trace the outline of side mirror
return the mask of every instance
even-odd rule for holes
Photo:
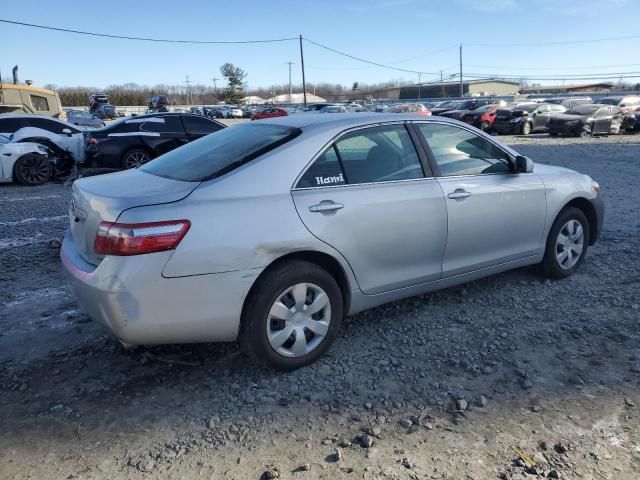
[[[515,168],[516,173],[529,173],[533,172],[534,168],[534,164],[532,160],[528,157],[520,155],[518,155],[515,160],[516,163]]]
[[[64,128],[62,131],[63,134],[71,135],[72,133],[72,131],[68,128]]]

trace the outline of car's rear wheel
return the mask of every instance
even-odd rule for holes
[[[141,148],[135,148],[128,151],[123,155],[122,160],[122,169],[130,169],[137,168],[146,163],[152,158],[148,151]]]
[[[568,207],[563,210],[554,221],[547,240],[545,253],[542,264],[543,272],[552,278],[565,278],[573,274],[581,264],[587,252],[590,235],[589,224],[585,215],[582,211],[574,207]]]
[[[327,271],[312,263],[297,260],[281,264],[266,272],[260,279],[247,299],[243,314],[242,322],[241,341],[248,351],[256,360],[278,370],[293,370],[312,363],[326,351],[336,338],[343,316],[343,299],[341,291],[336,281]]]
[[[531,124],[528,122],[524,122],[522,126],[522,132],[521,130],[522,135],[528,135],[531,133],[532,127],[531,129]]]
[[[51,165],[49,161],[45,156],[33,153],[27,154],[19,158],[14,165],[14,178],[21,184],[30,186],[41,185],[47,182],[51,177]]]

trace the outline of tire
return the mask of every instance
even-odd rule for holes
[[[580,210],[574,207],[567,207],[560,212],[553,224],[547,239],[545,252],[542,264],[541,264],[543,272],[549,277],[558,279],[565,278],[573,274],[578,269],[587,253],[590,235],[590,229],[588,221],[584,213]],[[580,226],[582,234],[581,241],[575,234],[576,230],[575,228],[576,222]],[[561,242],[561,234],[571,245],[569,248]],[[568,255],[564,257],[563,251],[570,251]],[[576,253],[578,256],[576,261],[575,259]]]
[[[312,263],[297,260],[281,264],[268,271],[259,279],[246,301],[241,324],[240,342],[250,355],[259,362],[277,370],[290,371],[310,364],[319,358],[336,339],[343,316],[343,296],[337,282],[327,271]],[[324,305],[321,309],[310,316],[302,313],[317,300],[322,298],[329,299],[325,305],[321,300],[317,306]],[[297,307],[294,292],[302,300],[303,308]],[[318,334],[314,333],[309,327],[313,328]]]
[[[532,130],[531,125],[529,122],[524,122],[521,130],[522,135],[528,135],[530,134]]]
[[[43,155],[32,153],[21,156],[17,161],[15,162],[13,175],[16,181],[21,184],[31,186],[41,185],[47,183],[51,177],[51,165],[48,158]]]
[[[152,159],[152,155],[146,150],[141,148],[134,148],[127,151],[122,157],[121,163],[122,169],[126,170],[128,169],[137,168]]]

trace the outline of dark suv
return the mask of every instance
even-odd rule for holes
[[[106,103],[102,103],[97,106],[92,112],[94,115],[102,120],[109,119],[114,119],[119,118],[114,105]]]
[[[464,101],[455,107],[455,109],[440,113],[439,116],[441,116],[455,119],[460,120],[463,115],[480,107],[495,103],[494,101],[490,100],[477,100],[468,100]]]
[[[114,122],[104,128],[89,131],[85,132],[86,157],[85,166],[118,169],[124,169],[135,168],[158,156],[196,139],[225,128],[224,124],[199,115],[180,113],[155,113],[127,118]]]

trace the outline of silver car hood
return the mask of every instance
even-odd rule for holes
[[[115,222],[124,210],[139,206],[153,205],[176,202],[188,196],[200,183],[196,182],[185,182],[173,180],[146,173],[140,170],[135,169],[115,173],[79,179],[73,183],[72,199],[70,207],[70,221],[72,236],[81,256],[90,263],[97,264],[101,258],[94,253],[93,246],[98,225],[103,221]]]
[[[536,174],[547,175],[560,175],[573,174],[580,175],[579,172],[566,168],[562,167],[544,164],[538,163],[534,163],[534,171]]]

